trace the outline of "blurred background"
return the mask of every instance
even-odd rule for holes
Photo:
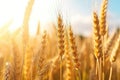
[[[30,34],[33,35],[35,34],[38,22],[40,22],[42,30],[43,29],[49,29],[49,25],[48,24],[56,23],[57,15],[58,11],[60,11],[64,19],[64,22],[67,23],[71,23],[73,28],[74,33],[79,34],[81,34],[87,36],[91,35],[92,29],[92,11],[95,10],[100,11],[101,1],[103,0],[35,0],[34,6],[33,7],[32,12],[29,23],[30,30]],[[6,24],[10,24],[10,27],[7,29],[11,32],[12,32],[22,25],[23,21],[24,13],[29,0],[0,0],[0,28]],[[109,28],[110,32],[114,32],[117,27],[120,27],[120,5],[119,7],[120,0],[109,0],[107,18],[108,19],[107,21]]]

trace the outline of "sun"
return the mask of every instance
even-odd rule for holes
[[[12,22],[9,28],[9,31],[12,32],[16,30],[17,28],[21,27],[21,26],[23,23],[24,14],[26,7],[29,4],[27,3],[31,0],[0,0],[0,27],[1,27],[5,24],[10,21]],[[32,8],[32,12],[30,16],[29,23],[30,34],[35,34],[37,27],[38,23],[40,22],[42,28],[44,28],[44,24],[45,25],[50,22],[54,21],[55,17],[55,10],[56,12],[55,8],[57,0],[35,0],[34,3],[33,7]]]

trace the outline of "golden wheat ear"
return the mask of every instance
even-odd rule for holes
[[[102,6],[101,6],[100,19],[100,33],[103,37],[106,33],[106,20],[107,12],[108,0],[103,0]]]
[[[110,57],[110,61],[111,63],[116,61],[118,55],[120,51],[120,33],[115,44],[114,48]]]
[[[62,56],[63,56],[64,52],[64,27],[62,18],[60,14],[59,13],[57,22],[58,26],[58,34],[57,32],[58,36],[58,47],[59,55]]]
[[[58,14],[57,23],[58,28],[57,32],[58,40],[58,53],[60,57],[60,80],[63,80],[63,68],[62,70],[63,62],[62,64],[63,60],[63,56],[65,51],[64,48],[64,26],[61,14]]]
[[[27,46],[25,52],[25,57],[24,61],[23,70],[24,76],[23,76],[25,80],[31,80],[31,66],[32,60],[33,50],[30,44],[28,45]]]
[[[42,36],[41,44],[40,49],[38,53],[39,57],[38,55],[38,74],[40,73],[44,63],[45,63],[46,57],[46,52],[45,54],[46,46],[47,34],[47,32],[45,30]],[[38,75],[40,77],[38,78],[42,77]]]
[[[94,46],[94,54],[97,59],[100,58],[101,54],[102,54],[101,51],[102,50],[101,47],[101,39],[100,34],[99,21],[98,16],[95,11],[94,13],[93,11],[93,32]]]
[[[68,31],[69,37],[70,49],[70,51],[73,56],[73,60],[75,64],[75,69],[78,70],[79,70],[80,66],[80,65],[77,52],[77,48],[74,35],[73,36],[73,32],[70,25],[69,28],[69,33]]]
[[[118,31],[116,31],[106,42],[106,46],[105,55],[110,55],[114,47],[116,41],[118,37]]]
[[[74,35],[71,27],[73,26],[69,25],[68,33],[69,37],[69,45],[70,49],[69,47],[70,50],[69,51],[72,56],[73,66],[74,73],[73,71],[72,75],[76,76],[73,78],[73,77],[71,78],[76,80],[77,79],[81,79],[80,70],[80,62],[78,57],[79,55],[77,49],[76,43],[75,39],[76,39]],[[71,64],[72,66],[72,63]]]
[[[113,49],[110,57],[111,67],[110,69],[109,80],[113,79],[112,78],[113,67],[113,63],[117,60],[117,57],[120,52],[120,32],[118,30],[118,35],[117,40],[115,44],[114,49]]]
[[[101,80],[102,76],[102,74],[101,71],[102,73],[101,62],[102,48],[102,44],[100,43],[102,43],[100,34],[99,21],[98,16],[95,11],[94,13],[93,11],[93,33],[94,47],[94,54],[97,60],[96,65],[96,73],[98,76],[99,80]]]
[[[68,29],[66,27],[65,32],[65,53],[66,67],[66,71],[65,76],[66,74],[65,80],[72,80],[72,65],[73,67],[70,54],[69,49],[69,43],[68,39],[69,41],[68,36],[68,30],[67,32]]]

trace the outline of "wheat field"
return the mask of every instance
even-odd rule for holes
[[[34,2],[34,0],[30,0],[26,8],[24,15],[23,25],[11,34],[7,32],[3,32],[5,28],[4,27],[8,27],[10,23],[6,24],[3,28],[0,29],[0,80],[120,80],[120,32],[120,28],[117,28],[116,31],[110,34],[109,30],[109,27],[107,23],[107,12],[108,0],[103,0],[101,8],[100,13],[94,10],[91,14],[92,20],[92,34],[94,35],[87,37],[83,36],[74,34],[72,25],[70,24],[64,24],[63,22],[63,18],[62,13],[58,12],[56,24],[58,25],[53,25],[52,28],[51,34],[49,34],[46,30],[42,32],[41,31],[41,26],[39,22],[38,24],[36,34],[35,36],[31,36],[29,33],[29,27],[28,23],[30,18],[31,12]]]

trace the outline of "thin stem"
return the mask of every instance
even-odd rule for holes
[[[97,59],[97,72],[98,80],[100,80],[100,79],[99,76],[100,78],[99,73],[99,59]]]
[[[96,75],[98,75],[98,68],[97,63],[98,65],[98,60],[97,58],[96,65]]]
[[[112,65],[111,65],[109,77],[109,80],[113,79],[112,78]]]
[[[102,37],[102,47],[103,53],[102,51],[103,55],[103,63],[102,68],[103,72],[102,70],[102,76],[103,80],[104,80],[105,75],[104,71],[106,70],[104,70],[105,62],[105,54],[104,47],[105,49],[104,44],[104,40],[105,42],[104,38],[105,39],[103,35]]]
[[[74,71],[76,71],[76,77],[77,75],[76,80],[83,80],[81,78],[81,74],[79,69]]]
[[[102,61],[100,57],[99,62],[99,67],[100,65],[99,71],[100,69],[99,74],[99,79],[102,80]]]
[[[101,69],[102,71],[101,64],[101,58],[99,59],[97,59],[97,64],[98,76],[99,79],[97,80],[102,80]]]
[[[64,80],[62,78],[62,56],[60,56],[60,80]]]

